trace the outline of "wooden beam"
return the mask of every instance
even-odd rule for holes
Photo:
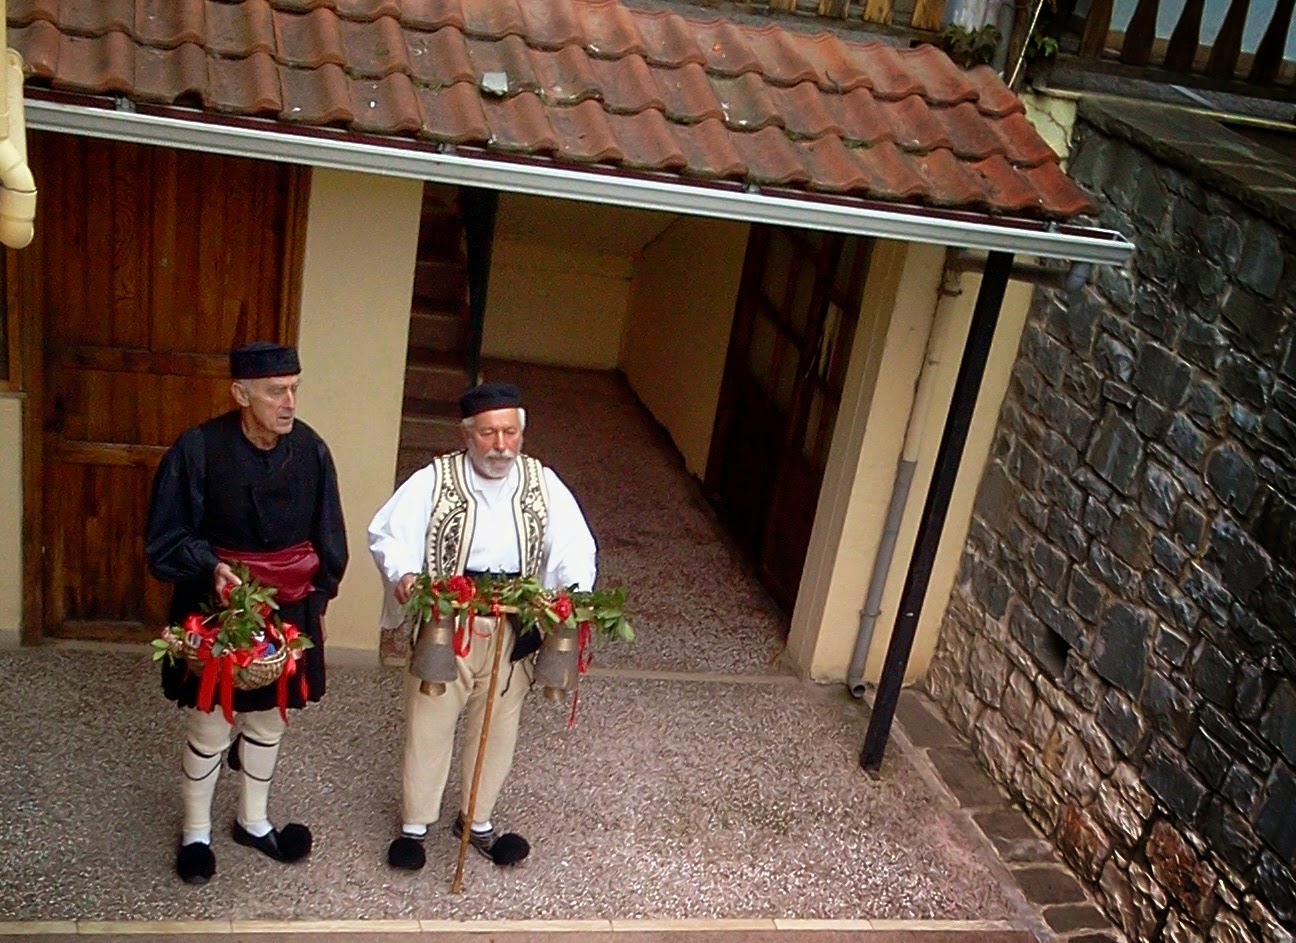
[[[1187,0],[1183,10],[1170,39],[1164,60],[1165,68],[1172,71],[1191,72],[1200,40],[1200,30],[1205,0]]]
[[[1284,58],[1284,50],[1295,5],[1294,0],[1279,0],[1275,6],[1272,18],[1260,43],[1256,50],[1248,78],[1251,83],[1259,85],[1269,85],[1275,82]]]
[[[1139,0],[1133,15],[1126,29],[1120,54],[1120,61],[1125,64],[1142,66],[1149,62],[1156,29],[1159,0]]]
[[[892,18],[892,5],[891,0],[866,0],[862,15],[863,19],[868,22],[886,25],[890,25]]]
[[[1213,44],[1211,53],[1206,69],[1207,74],[1216,78],[1232,78],[1235,73],[1249,7],[1249,0],[1232,0],[1220,30]]]
[[[945,8],[945,0],[917,0],[911,20],[911,26],[915,29],[938,31],[942,28],[942,24]]]
[[[1084,31],[1079,46],[1079,55],[1083,58],[1100,59],[1105,46],[1112,16],[1113,0],[1094,0],[1086,17]]]
[[[850,9],[850,0],[820,0],[817,13],[821,16],[828,16],[842,18],[848,17]]]

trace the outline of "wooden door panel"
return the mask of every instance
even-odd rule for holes
[[[142,638],[154,633],[164,617],[170,590],[148,577],[143,556],[143,535],[152,476],[162,454],[185,429],[230,408],[227,356],[230,348],[254,340],[291,341],[296,272],[305,173],[279,164],[34,132],[29,143],[29,156],[43,193],[35,249],[41,292],[32,298],[41,318],[44,347],[39,396],[43,451],[41,537],[44,554],[43,630],[51,635],[98,638]]]

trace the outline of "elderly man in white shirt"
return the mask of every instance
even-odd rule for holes
[[[385,628],[398,626],[419,573],[537,577],[547,588],[593,589],[596,545],[575,498],[553,471],[521,452],[526,417],[517,386],[490,382],[473,388],[460,398],[465,450],[441,456],[412,475],[379,511],[369,526],[369,547],[377,565],[391,587],[394,602],[383,615]],[[415,871],[426,864],[423,842],[429,826],[437,821],[449,772],[456,721],[466,705],[469,723],[464,742],[462,808],[452,828],[457,838],[463,829],[497,639],[511,667],[493,708],[470,837],[471,845],[498,865],[513,864],[528,856],[529,844],[515,833],[498,834],[490,818],[513,760],[522,703],[530,686],[530,670],[514,670],[540,643],[534,630],[517,639],[512,623],[496,632],[494,619],[477,617],[467,654],[456,656],[457,679],[440,694],[421,694],[418,677],[406,676],[406,734],[403,754],[401,834],[390,845],[387,859],[393,867]]]

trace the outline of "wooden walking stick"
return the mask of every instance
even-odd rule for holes
[[[478,789],[483,769],[483,763],[499,672],[502,650],[502,631],[507,617],[501,613],[497,618],[494,633],[495,649],[486,702],[470,791],[467,811],[461,834],[459,855],[451,891],[456,894],[461,892],[463,873],[470,841],[472,824],[475,816]]]

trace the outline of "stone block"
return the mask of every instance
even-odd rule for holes
[[[1194,691],[1221,707],[1226,708],[1232,703],[1234,696],[1234,667],[1232,659],[1214,645],[1207,643],[1200,647],[1194,659],[1192,674]]]
[[[1189,762],[1205,782],[1213,789],[1218,789],[1222,786],[1231,761],[1223,747],[1213,738],[1202,730],[1198,730],[1192,735],[1186,755]]]
[[[1229,347],[1228,339],[1216,325],[1191,318],[1186,322],[1180,335],[1178,349],[1180,354],[1188,361],[1212,373],[1217,369]]]
[[[1223,800],[1217,797],[1211,800],[1202,814],[1200,828],[1212,851],[1217,856],[1238,875],[1248,875],[1261,847],[1248,820],[1239,814]]]
[[[1185,408],[1187,415],[1196,423],[1207,431],[1219,431],[1228,412],[1230,404],[1214,386],[1208,382],[1203,381],[1194,383],[1190,391],[1188,401]]]
[[[1278,232],[1267,222],[1251,217],[1243,224],[1243,246],[1237,269],[1237,278],[1245,285],[1263,297],[1274,299],[1282,282],[1285,258]]]
[[[1172,527],[1175,539],[1189,552],[1198,553],[1203,547],[1206,534],[1206,517],[1200,509],[1188,502],[1183,502],[1176,511]]]
[[[1150,674],[1141,702],[1144,716],[1151,725],[1180,747],[1186,747],[1195,728],[1194,702],[1187,692],[1182,691],[1167,674],[1155,672]]]
[[[1137,355],[1131,382],[1134,387],[1163,406],[1176,409],[1185,401],[1192,375],[1191,367],[1167,350],[1156,344],[1143,344]]]
[[[1055,598],[1042,588],[1037,588],[1030,600],[1032,610],[1046,627],[1078,652],[1083,657],[1087,657],[1090,649],[1090,639],[1071,615]]]
[[[1135,426],[1142,435],[1149,439],[1158,440],[1166,436],[1170,428],[1174,414],[1169,408],[1165,407],[1146,397],[1139,397],[1135,404],[1134,414]]]
[[[1220,365],[1218,374],[1222,390],[1227,394],[1258,408],[1262,408],[1267,405],[1274,381],[1273,374],[1245,354],[1233,352],[1225,356]]]
[[[977,763],[970,750],[959,747],[946,748],[936,748],[929,750],[929,757],[940,773],[946,785],[963,808],[980,808],[995,807],[1005,804],[1004,796]]]
[[[1128,508],[1113,521],[1108,543],[1110,547],[1123,561],[1136,568],[1146,567],[1150,562],[1150,550],[1152,529],[1133,508]]]
[[[1180,575],[1190,556],[1162,532],[1158,532],[1153,541],[1152,548],[1152,556],[1157,565],[1166,572],[1176,577]]]
[[[1085,458],[1098,474],[1122,494],[1133,493],[1137,479],[1137,471],[1143,457],[1143,447],[1136,429],[1116,413],[1109,410],[1100,424]]]
[[[975,566],[972,581],[975,597],[988,615],[995,619],[1002,618],[1006,611],[1012,589],[1002,575],[993,567],[988,564],[982,563]]]
[[[1198,467],[1205,455],[1208,445],[1208,441],[1204,434],[1182,413],[1175,413],[1165,434],[1165,441],[1168,447],[1181,459],[1192,467]]]
[[[1011,518],[1018,492],[1017,488],[1001,463],[996,462],[987,466],[982,478],[976,501],[976,511],[990,521],[1005,521]]]
[[[1249,445],[1255,446],[1259,443],[1264,424],[1260,415],[1239,402],[1233,402],[1230,406],[1228,412],[1227,433]],[[1277,431],[1281,437],[1286,436],[1288,430],[1280,427]],[[1275,416],[1277,423],[1282,424],[1282,418]]]
[[[1173,665],[1180,666],[1186,663],[1191,647],[1189,640],[1183,635],[1166,625],[1159,625],[1157,631],[1154,644],[1156,653]]]
[[[1002,690],[1006,682],[1008,666],[1002,654],[989,645],[979,645],[973,649],[968,665],[968,678],[972,691],[982,702],[997,710],[1001,703]]]
[[[1270,766],[1269,755],[1263,746],[1231,718],[1227,716],[1210,704],[1204,704],[1199,713],[1199,719],[1206,732],[1219,741],[1235,760],[1244,763],[1254,769],[1266,769]]]
[[[1233,705],[1236,715],[1243,720],[1254,720],[1259,717],[1275,686],[1270,675],[1260,666],[1248,659],[1242,658],[1238,665],[1239,679],[1234,695]],[[1288,706],[1288,711],[1296,711],[1296,703]],[[1262,726],[1262,736],[1271,739]]]
[[[1269,700],[1259,726],[1260,733],[1268,741],[1275,746],[1289,765],[1296,767],[1296,688],[1290,680],[1283,680],[1275,688]],[[1296,820],[1296,807],[1292,808],[1292,817]]]
[[[1266,486],[1253,532],[1263,548],[1277,561],[1289,567],[1296,566],[1296,505],[1275,489]]]
[[[1089,623],[1094,623],[1098,618],[1102,610],[1104,595],[1101,586],[1087,575],[1083,568],[1076,568],[1071,573],[1066,598],[1067,604],[1077,616]]]
[[[1221,264],[1230,270],[1234,270],[1242,255],[1243,236],[1241,227],[1232,214],[1216,213],[1208,216],[1203,227],[1199,234],[1203,254]]]
[[[1277,919],[1290,925],[1296,921],[1296,879],[1290,866],[1266,850],[1260,857],[1260,862],[1255,872],[1256,890]]]
[[[1204,477],[1208,486],[1223,503],[1241,514],[1246,514],[1256,496],[1259,486],[1259,478],[1252,462],[1233,446],[1224,446],[1215,450],[1207,460]]]
[[[1100,400],[1103,376],[1097,369],[1086,363],[1077,362],[1070,365],[1063,382],[1063,390],[1079,404],[1091,408],[1096,406]]]
[[[1234,911],[1221,909],[1217,913],[1211,928],[1209,940],[1213,943],[1258,943],[1258,939],[1244,920]]]
[[[1134,807],[1122,798],[1118,789],[1109,783],[1105,782],[1100,785],[1098,797],[1095,808],[1100,818],[1110,826],[1127,848],[1138,847],[1145,827],[1146,819],[1138,814]]]
[[[1257,776],[1245,766],[1233,765],[1228,771],[1220,792],[1238,812],[1249,820],[1254,814],[1257,807],[1257,802],[1263,784]]]
[[[1245,602],[1252,591],[1261,585],[1273,569],[1272,560],[1264,548],[1245,531],[1227,519],[1218,519],[1212,524],[1210,540],[1205,557],[1206,561],[1213,564],[1217,568],[1223,584],[1240,600]]]
[[[1276,351],[1276,346],[1286,319],[1280,306],[1272,300],[1259,297],[1241,286],[1230,286],[1222,300],[1221,316],[1236,330],[1241,347],[1263,360],[1269,359]]]
[[[1202,613],[1211,619],[1219,626],[1226,626],[1229,622],[1232,599],[1231,594],[1213,576],[1194,564],[1189,567],[1189,573],[1183,584],[1184,593],[1198,606]]]
[[[1147,857],[1152,873],[1167,891],[1182,907],[1195,924],[1200,927],[1208,926],[1213,915],[1215,903],[1213,892],[1216,874],[1209,864],[1201,859],[1178,831],[1167,822],[1161,821],[1152,827],[1147,847]]]
[[[1255,831],[1284,862],[1296,862],[1296,776],[1279,763],[1274,768],[1265,786],[1265,795],[1255,822]]]
[[[1149,460],[1145,469],[1139,505],[1143,512],[1152,523],[1163,528],[1168,527],[1178,506],[1184,495],[1184,486],[1170,469]]]
[[[1189,825],[1193,823],[1205,800],[1207,789],[1188,768],[1182,757],[1177,754],[1161,750],[1152,755],[1142,775],[1142,779],[1151,791],[1179,822]]]
[[[1171,910],[1168,914],[1162,933],[1162,940],[1166,943],[1204,943],[1205,938],[1202,933],[1181,917],[1178,912]]]
[[[1107,694],[1099,708],[1098,715],[1098,725],[1110,738],[1122,755],[1132,757],[1141,753],[1147,736],[1147,730],[1142,719],[1126,698],[1114,691]]]
[[[1022,672],[1014,671],[1010,676],[1004,690],[1001,709],[1005,720],[1014,729],[1020,732],[1026,730],[1031,710],[1035,701],[1035,693],[1029,679]]]
[[[1110,931],[1111,923],[1097,908],[1090,904],[1064,904],[1044,907],[1043,915],[1046,922],[1054,932],[1068,934],[1081,930],[1103,930]]]
[[[1138,579],[1135,571],[1120,560],[1106,547],[1095,542],[1090,548],[1089,561],[1092,572],[1097,576],[1109,587],[1121,595],[1128,595],[1134,588]],[[1225,611],[1227,619],[1227,605]]]
[[[1097,882],[1111,850],[1111,842],[1103,831],[1084,810],[1074,805],[1067,805],[1062,812],[1055,835],[1056,840],[1065,860],[1083,877]]]
[[[1108,609],[1099,628],[1093,666],[1100,676],[1132,696],[1137,695],[1142,686],[1148,647],[1148,637],[1154,622],[1149,612],[1118,602]]]
[[[936,705],[912,688],[904,688],[901,692],[897,705],[896,718],[913,744],[920,748],[958,746],[958,738]]]
[[[1038,906],[1055,904],[1082,902],[1086,899],[1084,889],[1066,869],[1058,866],[1035,865],[1011,870],[1011,874],[1029,902]]]
[[[1079,562],[1087,559],[1090,541],[1082,527],[1057,509],[1050,512],[1046,530],[1047,536],[1068,555],[1073,562]]]
[[[1043,540],[1035,540],[1030,555],[1031,568],[1043,583],[1054,593],[1061,593],[1067,572],[1067,558],[1049,543]]]

